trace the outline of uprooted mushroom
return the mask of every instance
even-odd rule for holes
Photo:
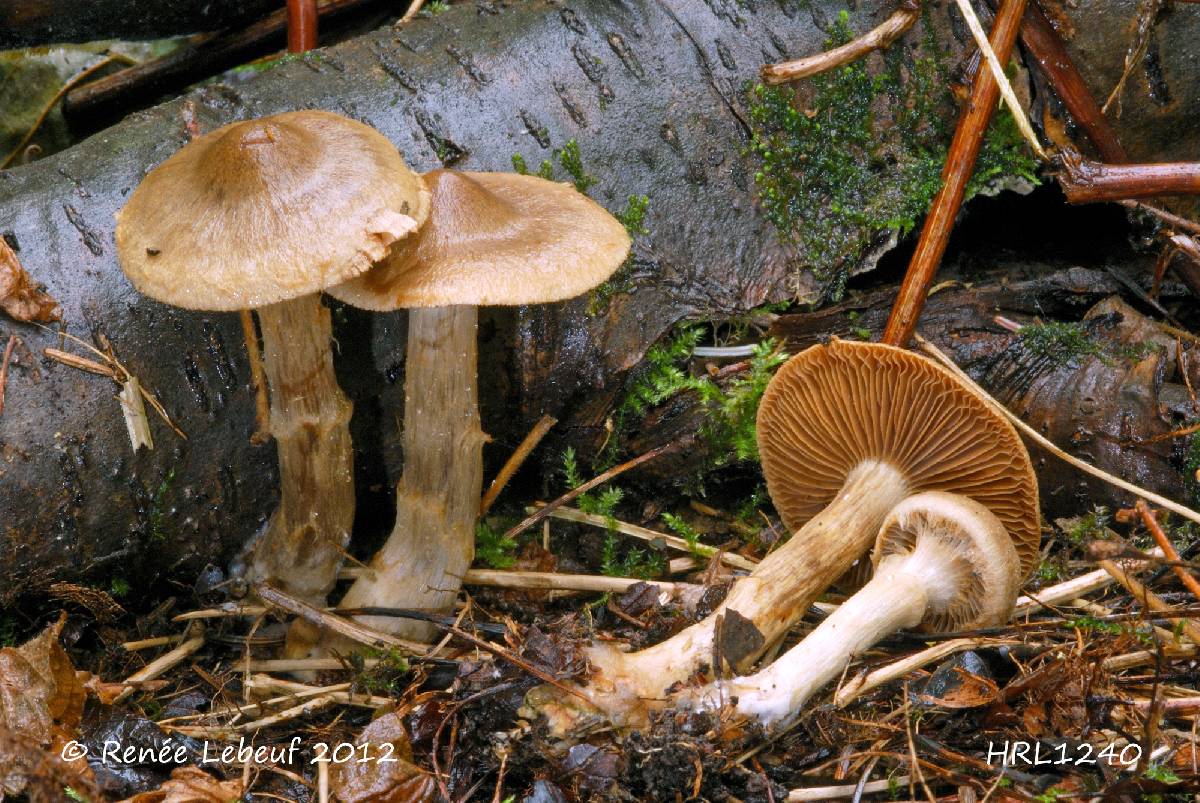
[[[473,555],[482,484],[482,443],[476,395],[477,363],[476,324],[478,306],[546,303],[578,296],[608,278],[625,261],[631,238],[617,219],[569,185],[524,175],[436,170],[423,177],[433,197],[430,218],[417,235],[397,243],[388,258],[363,276],[331,289],[330,294],[355,306],[378,311],[408,308],[403,444],[404,468],[397,489],[395,525],[390,537],[340,603],[342,608],[390,607],[444,609],[452,605]],[[419,638],[428,634],[428,624],[370,615],[363,621],[390,633]],[[302,650],[298,639],[288,646],[293,655]]]
[[[363,273],[386,254],[389,245],[416,230],[428,214],[428,193],[389,140],[368,126],[326,111],[298,111],[230,124],[193,140],[147,175],[118,214],[116,237],[120,265],[139,292],[162,302],[189,309],[229,311],[256,308],[262,333],[264,368],[270,388],[270,431],[277,443],[281,501],[253,550],[248,569],[250,579],[271,578],[297,597],[320,604],[335,581],[354,518],[354,493],[350,433],[351,404],[337,384],[332,364],[330,314],[320,301],[321,290]]]
[[[669,697],[668,688],[723,669],[712,665],[716,659],[742,674],[801,617],[813,600],[867,554],[887,514],[906,497],[926,490],[962,494],[987,507],[1013,536],[1024,567],[1033,562],[1039,533],[1036,481],[1027,454],[1011,424],[950,373],[918,355],[887,345],[835,340],[795,355],[775,375],[763,396],[757,420],[760,454],[769,492],[792,538],[732,585],[726,599],[712,615],[654,646],[630,654],[603,643],[587,649],[594,672],[581,691],[595,706],[617,721],[639,722],[649,707],[662,705]],[[715,637],[725,621],[741,617],[762,636],[739,654],[729,654]],[[532,708],[553,709],[568,715],[556,726],[569,727],[577,718],[553,690],[540,688],[528,698]]]
[[[1004,524],[982,504],[957,494],[926,492],[908,497],[891,511],[879,532],[872,558],[874,573],[869,583],[845,602],[800,643],[756,674],[716,682],[684,694],[679,705],[701,709],[731,709],[734,713],[773,728],[783,728],[795,720],[810,697],[823,686],[840,675],[853,657],[894,631],[921,627],[927,631],[943,633],[1001,624],[1009,618],[1024,575],[1017,548],[1026,553],[1037,543],[1016,543]],[[1034,538],[1036,533],[1018,532],[1015,537]],[[1027,502],[1036,513],[1036,495]]]

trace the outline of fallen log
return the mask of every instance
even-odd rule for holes
[[[0,329],[21,339],[8,376],[6,408],[0,419],[0,601],[58,579],[192,577],[206,562],[222,562],[261,526],[275,502],[274,446],[251,446],[255,401],[237,316],[176,311],[138,296],[115,265],[111,218],[143,175],[184,143],[188,127],[208,130],[231,120],[297,108],[328,108],[374,125],[397,144],[414,167],[507,170],[519,153],[532,165],[550,159],[560,180],[597,181],[590,195],[617,212],[631,195],[649,195],[649,206],[633,259],[610,295],[563,304],[490,312],[481,321],[480,389],[483,426],[496,438],[488,459],[500,461],[543,413],[562,421],[547,448],[603,437],[605,416],[648,347],[682,318],[724,318],[788,296],[816,299],[822,284],[792,263],[794,255],[756,208],[756,159],[745,150],[753,121],[745,87],[764,62],[822,50],[841,2],[681,2],[579,0],[565,4],[456,3],[443,13],[322,49],[232,83],[215,83],[132,117],[59,155],[0,174],[0,229],[28,271],[62,304],[66,332],[112,352],[189,437],[181,440],[150,413],[156,448],[132,453],[113,381],[41,358],[45,348],[80,348],[56,334],[3,320]],[[398,474],[405,315],[368,315],[339,307],[334,315],[340,380],[355,404],[356,484],[362,490],[355,536],[364,554],[390,525],[390,490]],[[898,76],[931,34],[951,65],[968,44],[942,9],[932,10],[891,50]],[[882,125],[878,171],[912,152],[896,125]],[[870,268],[889,232],[868,230],[847,271]],[[869,30],[893,9],[881,1],[859,3],[848,24],[855,30]],[[901,100],[881,94],[869,104],[881,121],[897,120]],[[876,72],[889,64],[878,53],[868,61]]]

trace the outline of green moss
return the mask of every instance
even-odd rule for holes
[[[703,327],[686,325],[665,343],[654,346],[646,354],[644,371],[634,382],[613,416],[613,432],[601,462],[607,466],[616,460],[621,434],[627,430],[633,420],[641,418],[653,407],[682,392],[689,391],[697,395],[706,413],[702,434],[708,442],[711,469],[736,461],[758,460],[755,420],[759,403],[769,379],[786,358],[776,341],[769,339],[756,345],[747,370],[723,387],[707,376],[693,376],[684,369],[705,332]]]
[[[152,497],[148,515],[149,535],[152,541],[162,541],[166,539],[166,513],[165,509],[166,499],[175,480],[175,470],[172,468],[167,471]]]
[[[515,172],[521,175],[528,175],[529,173],[527,163],[523,155],[519,153],[514,153],[511,157],[511,162]]]
[[[1047,359],[1059,366],[1073,365],[1082,357],[1096,356],[1103,357],[1104,353],[1101,345],[1090,337],[1084,324],[1072,322],[1031,323],[1020,328],[1019,334],[1023,347],[1034,355]]]
[[[950,136],[941,121],[953,118],[955,106],[941,55],[927,25],[923,55],[912,59],[897,46],[887,53],[887,69],[873,77],[862,60],[813,77],[798,88],[755,86],[750,90],[751,152],[759,162],[755,177],[764,211],[783,242],[793,247],[796,270],[810,270],[824,284],[827,298],[840,298],[849,272],[885,233],[907,234],[925,213],[938,188]],[[1022,143],[1010,115],[1002,112],[993,120],[966,195],[970,197],[999,176],[1013,174],[1033,180],[1035,163]],[[825,46],[836,47],[852,39],[848,13],[842,11]]]
[[[1093,510],[1074,520],[1064,534],[1073,546],[1081,547],[1093,540],[1103,540],[1108,538],[1106,530],[1111,520],[1108,508],[1101,506],[1095,506]]]
[[[1200,432],[1190,436],[1188,447],[1185,454],[1184,465],[1184,480],[1193,503],[1200,506]]]
[[[649,203],[649,198],[645,195],[630,195],[624,210],[614,216],[624,225],[630,236],[644,235],[649,233],[644,225],[645,217]]]
[[[586,194],[589,189],[596,184],[598,180],[584,169],[578,141],[570,138],[564,145],[562,149],[554,152],[559,163],[571,178],[579,192]]]
[[[505,536],[504,531],[499,531],[485,521],[480,521],[476,526],[475,559],[488,567],[495,569],[509,569],[515,564],[515,554],[519,545],[513,538]]]

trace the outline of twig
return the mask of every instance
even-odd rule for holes
[[[494,643],[482,639],[467,631],[450,625],[447,629],[456,636],[473,644],[477,647],[500,657],[516,666],[531,675],[563,691],[571,694],[591,704],[591,700],[581,691],[562,682],[549,673],[531,664],[504,648]]]
[[[464,579],[463,584],[504,588],[562,590],[608,593],[623,593],[633,586],[643,582],[659,587],[664,594],[672,595],[686,588],[696,588],[691,584],[604,576],[547,572],[525,572],[475,569],[468,572]]]
[[[918,17],[918,6],[915,0],[904,0],[896,11],[877,27],[839,47],[797,60],[765,65],[761,70],[761,77],[766,84],[776,85],[800,79],[835,68],[863,57],[874,51],[886,48],[911,28]]]
[[[1080,204],[1155,197],[1166,195],[1200,195],[1200,162],[1174,162],[1131,164],[1107,164],[1085,159],[1077,153],[1063,152],[1060,156],[1062,168],[1056,177],[1069,203]]]
[[[1060,449],[996,400],[955,364],[952,359],[934,345],[917,334],[916,339],[923,350],[932,356],[1005,416],[1024,434],[1040,446],[1069,464],[1116,487],[1154,503],[1192,521],[1200,523],[1200,514],[1189,508],[1110,474],[1071,455]]]
[[[288,51],[292,53],[300,53],[316,48],[318,41],[318,13],[316,0],[287,0],[287,35]]]
[[[999,89],[991,71],[980,69],[976,74],[970,97],[963,107],[941,176],[942,188],[935,197],[884,331],[883,342],[905,347],[911,338],[946,246],[999,96]],[[992,45],[999,60],[1007,61],[1011,54],[1025,6],[1025,0],[1004,0],[995,18]]]
[[[798,788],[790,790],[786,799],[790,803],[800,803],[806,801],[820,801],[853,797],[857,790],[862,794],[872,794],[888,792],[896,786],[910,783],[910,776],[902,775],[886,780],[872,781],[865,784],[856,784],[832,786]]]
[[[993,49],[973,8],[968,0],[955,0],[993,76],[1002,98],[1013,116],[1019,131],[1031,149],[1041,160],[1045,161],[1049,158],[1034,133],[1023,108],[1017,100],[1015,93],[1000,61]]]
[[[1035,595],[1031,594],[1019,597],[1015,606],[1013,618],[1017,619],[1036,612],[1046,607],[1081,597],[1111,585],[1114,581],[1111,575],[1103,569],[1099,569],[1043,589]]]
[[[159,657],[128,677],[123,683],[127,684],[137,684],[157,678],[174,667],[199,650],[205,643],[203,630],[199,629],[198,634],[187,639],[173,649]],[[114,699],[114,703],[119,702],[133,693],[133,688],[127,688]]]
[[[503,539],[512,539],[548,516],[561,506],[570,502],[590,490],[609,481],[619,475],[660,456],[680,449],[690,443],[690,439],[681,439],[655,448],[641,455],[608,470],[568,492],[538,510],[503,534]]]
[[[1183,231],[1187,231],[1193,234],[1200,235],[1200,224],[1143,202],[1132,200],[1120,200],[1119,203],[1129,209],[1136,211],[1142,211],[1154,215],[1170,226]]]
[[[411,0],[410,4],[406,12],[399,21],[399,24],[403,25],[413,20],[423,7],[425,0]]]
[[[486,491],[480,505],[480,517],[484,516],[488,512],[507,483],[558,420],[548,415],[543,415],[535,424],[502,467]]]
[[[276,607],[300,617],[317,626],[337,633],[353,641],[371,646],[386,646],[399,648],[410,653],[419,653],[425,650],[428,645],[399,638],[374,629],[360,623],[319,609],[293,597],[265,582],[255,584],[255,591],[260,598],[270,606]]]
[[[832,699],[838,708],[844,707],[860,696],[884,684],[904,677],[910,673],[930,663],[969,649],[1016,642],[983,638],[985,639],[958,639],[938,644],[868,673],[852,679],[839,688]]]
[[[1170,561],[1181,562],[1181,557],[1149,508],[1144,500],[1139,499],[1135,505],[1135,509],[1140,516],[1143,522],[1162,551],[1166,559]],[[1181,582],[1196,598],[1200,600],[1200,584],[1193,575],[1180,565],[1174,565],[1172,569]]]
[[[621,533],[651,543],[660,542],[666,546],[684,552],[701,555],[706,558],[718,557],[721,562],[732,567],[751,572],[758,563],[754,560],[704,544],[689,545],[684,538],[624,522],[616,521],[616,530]],[[575,508],[560,507],[548,515],[553,518],[587,524],[607,529],[612,523],[607,517],[589,514]],[[526,511],[543,510],[545,508],[527,508]]]
[[[1104,116],[1058,35],[1037,4],[1027,4],[1021,29],[1021,38],[1073,120],[1077,123],[1096,148],[1103,160],[1110,163],[1122,163],[1128,161],[1127,155],[1115,132]]]
[[[127,651],[135,651],[182,642],[183,637],[178,635],[171,636],[164,636],[126,642],[122,643],[121,647]]]
[[[44,106],[30,128],[13,149],[0,162],[0,169],[8,168],[17,157],[36,133],[59,100],[71,89],[92,74],[106,66],[124,58],[110,55],[95,63],[82,69],[64,83]]]
[[[250,437],[250,442],[256,446],[270,440],[269,419],[269,404],[267,394],[267,382],[264,370],[258,336],[251,311],[243,308],[239,315],[247,350],[251,380],[255,395],[255,430]]]
[[[1099,565],[1113,576],[1116,581],[1120,584],[1145,608],[1151,611],[1169,614],[1173,612],[1172,606],[1140,582],[1128,574],[1123,567],[1118,566],[1115,561],[1107,560],[1099,561]],[[1187,619],[1174,619],[1171,624],[1181,628],[1192,642],[1200,644],[1200,627]]]
[[[3,357],[0,361],[0,415],[2,415],[4,410],[9,367],[11,359],[17,340],[16,335],[10,335],[3,353]]]
[[[320,671],[334,671],[347,669],[347,662],[335,658],[302,658],[298,659],[266,659],[250,660],[246,665],[251,672],[297,672]],[[363,667],[372,668],[379,664],[379,659],[365,657]]]

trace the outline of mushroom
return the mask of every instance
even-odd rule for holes
[[[223,311],[256,308],[262,332],[264,368],[270,387],[270,431],[277,443],[281,499],[248,562],[250,580],[272,578],[293,595],[318,604],[332,587],[352,525],[355,504],[349,424],[352,406],[337,384],[332,364],[330,314],[320,301],[321,290],[363,273],[387,253],[389,245],[417,229],[428,213],[429,197],[419,176],[408,169],[393,144],[369,126],[325,111],[298,111],[229,124],[193,140],[144,177],[116,218],[117,256],[126,275],[140,292],[164,303],[188,309]]]
[[[792,538],[733,584],[724,602],[710,616],[657,645],[630,654],[600,643],[587,651],[595,671],[585,691],[592,702],[614,718],[640,717],[645,703],[664,700],[666,688],[714,670],[714,657],[741,674],[797,621],[820,593],[866,555],[887,513],[909,495],[932,490],[963,494],[989,508],[1013,535],[1024,570],[1032,565],[1040,532],[1035,478],[1027,453],[1011,424],[953,375],[923,357],[889,345],[836,340],[793,356],[773,377],[762,398],[757,420],[759,448],[769,492]],[[750,639],[717,638],[730,621]]]
[[[332,295],[352,305],[378,311],[409,308],[403,441],[404,469],[397,488],[396,521],[389,539],[372,560],[369,571],[355,581],[341,602],[343,608],[384,607],[449,608],[473,557],[482,485],[482,434],[477,407],[477,306],[545,303],[577,296],[608,278],[625,260],[631,244],[626,228],[607,211],[569,185],[524,175],[436,170],[423,176],[433,198],[429,220],[416,236],[397,243],[389,257],[367,273],[330,290]],[[415,639],[429,634],[428,625],[394,618],[363,617],[366,622],[379,629]]]
[[[962,495],[927,491],[908,497],[892,510],[879,531],[872,558],[874,577],[797,645],[757,674],[719,681],[685,695],[680,704],[708,710],[729,703],[735,712],[773,728],[787,727],[798,716],[804,703],[825,684],[839,676],[853,657],[893,631],[920,627],[928,632],[943,633],[1002,624],[1011,614],[1023,576],[1018,552],[1037,548],[1036,532],[1020,532],[1014,536],[1032,540],[1016,544],[1002,522],[983,505]]]

